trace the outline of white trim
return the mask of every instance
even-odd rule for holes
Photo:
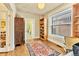
[[[52,17],[59,16],[63,14],[64,13],[66,13],[66,11],[69,12],[71,12],[71,8],[67,8],[59,12],[54,14]]]
[[[10,3],[10,6],[13,11],[16,12],[16,7],[14,3]]]
[[[71,36],[73,36],[73,7],[71,7]]]

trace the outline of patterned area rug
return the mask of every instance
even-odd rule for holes
[[[62,53],[60,53],[54,49],[51,48],[44,44],[43,42],[39,41],[33,41],[35,42],[30,42],[26,44],[28,49],[29,49],[29,52],[31,56],[57,56],[61,54]]]

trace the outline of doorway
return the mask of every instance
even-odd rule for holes
[[[25,22],[25,40],[26,42],[33,39],[35,36],[34,35],[35,33],[35,29],[34,24],[35,24],[33,19],[26,19]]]

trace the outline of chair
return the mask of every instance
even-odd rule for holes
[[[65,41],[66,49],[68,49],[72,50],[73,45],[79,42],[79,38],[75,37],[68,37],[66,36],[64,37]]]

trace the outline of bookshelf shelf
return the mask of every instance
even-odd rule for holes
[[[44,40],[44,18],[40,19],[40,39],[43,40]]]
[[[79,18],[79,15],[76,15],[75,18]]]
[[[73,16],[74,14],[73,19],[73,36],[78,37],[79,37],[79,4],[75,4],[74,6],[73,4]]]
[[[44,35],[48,35],[46,34],[48,32],[46,30],[47,30],[45,23],[46,25],[45,21],[46,22],[44,18],[40,19],[40,39],[43,40],[47,40],[47,36]],[[45,30],[47,32],[45,33]]]

